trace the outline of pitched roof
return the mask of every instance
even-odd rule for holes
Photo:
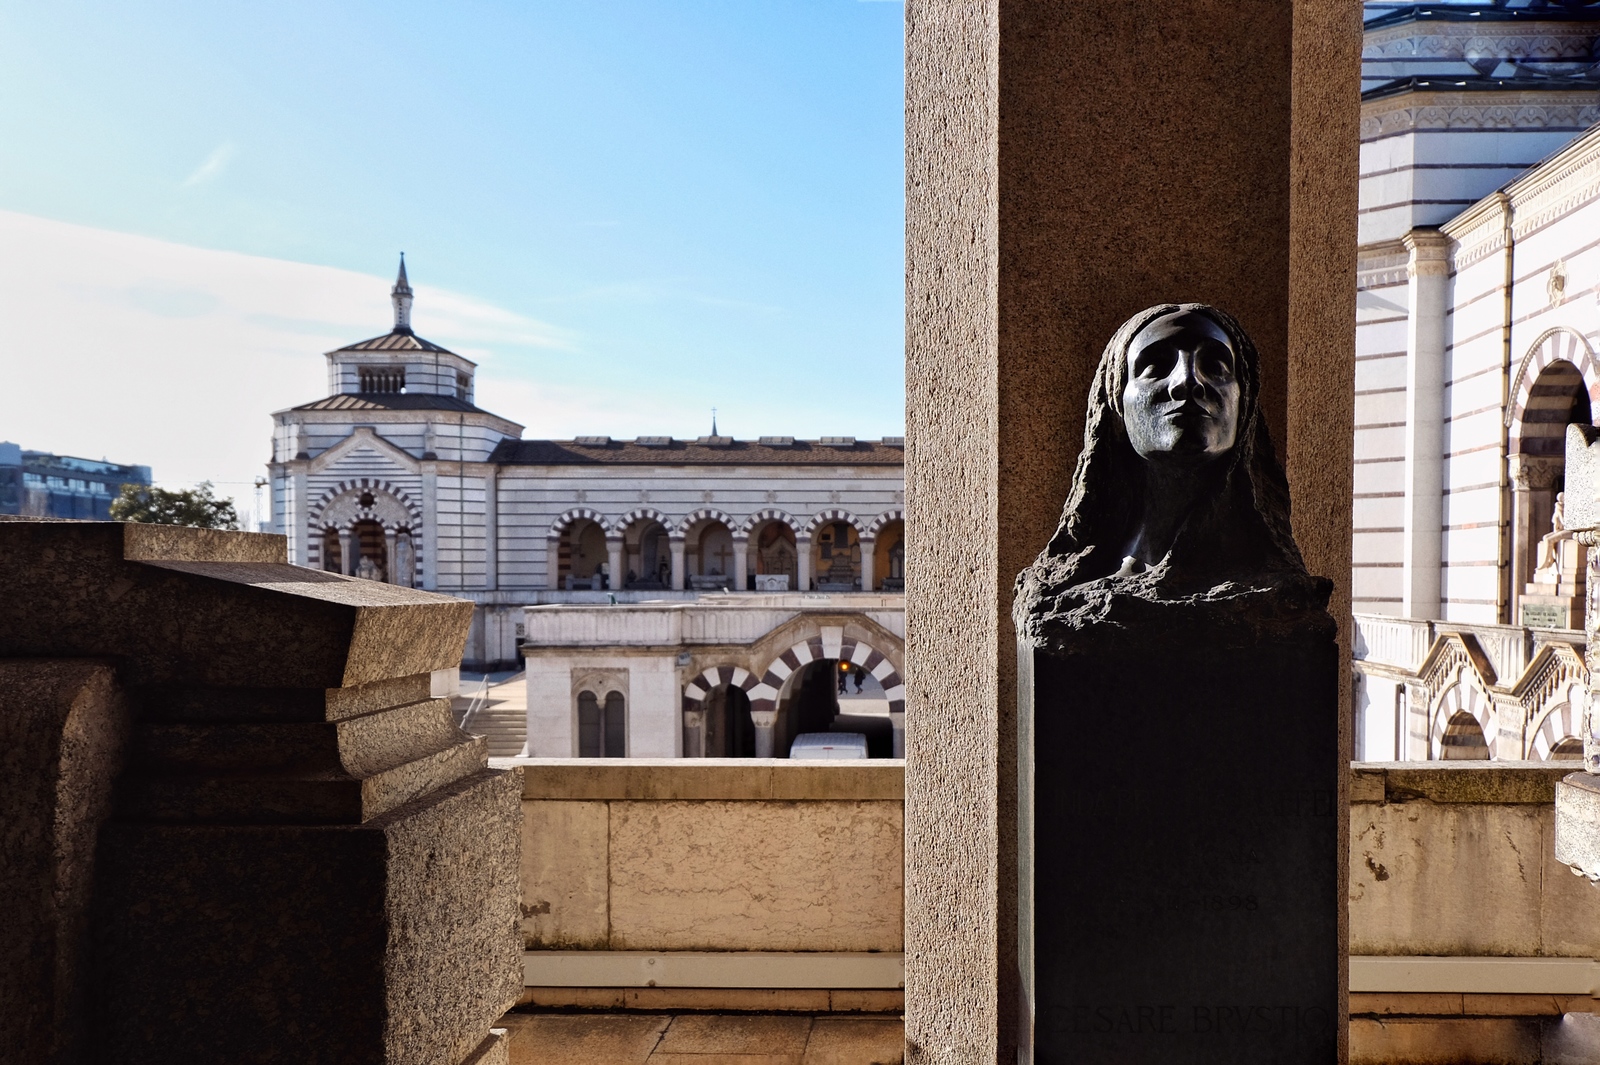
[[[859,441],[846,445],[832,445],[817,441],[795,440],[791,443],[765,444],[758,441],[731,441],[713,444],[682,440],[645,444],[601,438],[584,438],[591,442],[540,440],[502,440],[488,460],[505,465],[803,465],[822,466],[859,465],[903,467],[905,459],[903,445],[873,441]]]
[[[419,337],[408,329],[397,329],[387,334],[347,345],[333,350],[338,351],[422,351],[456,355],[448,349]]]
[[[301,411],[343,411],[376,410],[406,411],[413,410],[443,410],[467,413],[489,413],[464,400],[452,396],[422,393],[355,393],[351,394],[338,394],[292,408]]]
[[[1496,78],[1466,75],[1433,74],[1398,78],[1362,92],[1361,99],[1365,102],[1411,92],[1436,92],[1455,93],[1460,92],[1521,91],[1547,93],[1570,92],[1594,95],[1600,88],[1600,81],[1591,75],[1575,78],[1518,77],[1508,78]]]

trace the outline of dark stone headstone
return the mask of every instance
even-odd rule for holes
[[[1154,307],[1126,323],[1108,347],[1091,398],[1083,451],[1060,531],[1019,582],[1020,951],[1022,963],[1024,1061],[1086,1065],[1320,1065],[1335,1060],[1339,1022],[1338,656],[1326,581],[1308,576],[1289,532],[1287,487],[1256,409],[1256,354],[1237,322],[1212,307]]]

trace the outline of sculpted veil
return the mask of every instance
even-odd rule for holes
[[[1332,633],[1333,622],[1325,610],[1332,582],[1308,574],[1291,534],[1288,487],[1259,408],[1259,355],[1237,320],[1221,310],[1201,304],[1161,304],[1137,313],[1120,327],[1105,348],[1090,391],[1083,446],[1058,531],[1033,565],[1019,576],[1015,612],[1020,637],[1038,647],[1080,646],[1141,623],[1201,623],[1212,642],[1250,642],[1307,630]],[[1163,557],[1130,573],[1123,552],[1142,524],[1150,467],[1130,442],[1123,397],[1130,375],[1130,349],[1147,325],[1178,316],[1209,319],[1227,339],[1237,383],[1237,420],[1231,450],[1192,476],[1204,480]]]

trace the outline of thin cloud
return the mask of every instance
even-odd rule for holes
[[[209,182],[222,174],[237,153],[236,149],[231,142],[223,142],[209,154],[205,160],[181,182],[181,187],[188,188]]]

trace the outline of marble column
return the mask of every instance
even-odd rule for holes
[[[1113,0],[919,0],[906,6],[907,346],[907,525],[906,1040],[934,1061],[1015,1062],[1018,1019],[1016,876],[1016,651],[1010,613],[1013,582],[1055,531],[1083,427],[1084,401],[1104,341],[1130,313],[1171,297],[1211,302],[1235,313],[1265,353],[1263,404],[1295,493],[1295,531],[1310,570],[1337,581],[1331,611],[1344,629],[1342,679],[1348,672],[1354,328],[1361,6],[1341,0],[1177,0],[1152,19],[1150,9]],[[961,921],[949,920],[950,898],[963,899]]]
[[[498,549],[499,545],[498,526],[498,466],[491,464],[487,467],[484,479],[484,508],[483,525],[484,547],[484,589],[489,590],[498,590]]]
[[[797,537],[796,541],[797,563],[797,590],[804,592],[809,591],[811,587],[812,553],[812,543],[810,537]]]
[[[352,545],[353,539],[351,530],[342,527],[338,532],[338,538],[340,545],[340,572],[346,575],[355,575],[358,560],[353,556]]]
[[[1408,265],[1410,314],[1407,329],[1405,454],[1404,471],[1403,565],[1401,616],[1433,620],[1441,617],[1441,572],[1443,525],[1443,439],[1445,326],[1449,281],[1449,238],[1435,230],[1414,230],[1403,239],[1411,257]]]
[[[775,728],[778,711],[774,710],[751,710],[751,718],[755,728],[755,758],[775,758]]]
[[[894,758],[905,758],[905,713],[891,711],[890,715],[893,734],[893,741],[892,753]]]
[[[863,538],[859,543],[861,554],[861,591],[870,592],[874,590],[875,578],[875,555],[876,543],[875,539]]]
[[[626,579],[626,571],[624,563],[625,553],[625,542],[621,535],[613,535],[606,538],[610,576],[609,585],[611,591],[619,591],[623,589]]]
[[[686,546],[685,542],[682,538],[672,537],[669,541],[671,564],[671,589],[676,590],[684,590],[686,582],[686,564],[685,560]]]
[[[736,536],[733,540],[733,558],[732,571],[733,581],[732,590],[741,592],[747,590],[749,578],[747,573],[748,565],[748,537]]]

